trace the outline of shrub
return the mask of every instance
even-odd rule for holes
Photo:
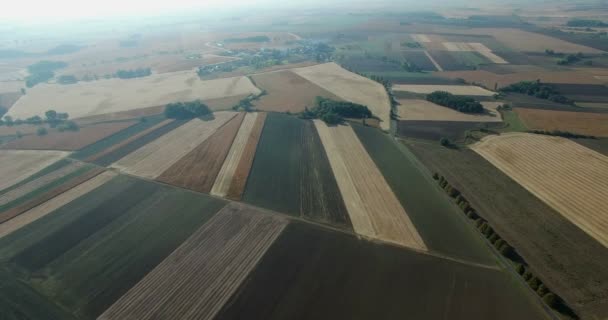
[[[483,113],[484,111],[483,107],[481,103],[472,98],[459,96],[454,95],[448,92],[442,91],[436,91],[431,93],[426,96],[426,100],[437,104],[446,107],[456,110],[460,112],[473,113]]]
[[[545,304],[552,308],[556,308],[559,304],[559,299],[554,293],[548,292],[550,293],[545,294],[542,299]]]
[[[537,294],[542,297],[546,295],[546,294],[550,292],[548,288],[543,284],[541,283],[538,287],[536,291]]]
[[[526,271],[526,267],[522,264],[517,263],[516,271],[518,274],[523,276],[523,275]]]
[[[450,140],[448,138],[442,137],[439,142],[441,143],[439,144],[445,147],[448,147],[452,145]]]
[[[38,127],[37,130],[37,134],[38,136],[42,136],[48,134],[48,130],[44,127]]]
[[[439,176],[437,172],[436,172],[434,173],[433,174],[433,179],[435,180],[439,180]]]
[[[523,275],[522,276],[526,282],[532,278],[534,276],[530,270],[526,269]]]
[[[329,113],[322,114],[320,117],[320,119],[326,123],[331,125],[335,125],[341,123],[343,120],[343,118],[337,114],[333,112],[327,112]]]
[[[166,105],[164,113],[167,118],[182,119],[190,119],[210,114],[211,112],[207,105],[204,104],[199,100],[188,102],[183,102],[171,103]]]
[[[534,276],[527,281],[527,282],[530,287],[534,290],[536,291],[542,283],[537,277]]]

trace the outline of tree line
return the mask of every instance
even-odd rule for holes
[[[483,113],[484,109],[481,103],[470,97],[457,96],[445,91],[436,91],[431,93],[426,96],[426,100],[442,106],[450,108],[460,112],[469,113]]]
[[[568,307],[563,299],[553,292],[533,273],[528,265],[525,261],[507,241],[503,239],[487,220],[483,219],[466,198],[461,193],[461,192],[450,184],[445,177],[435,172],[432,178],[437,181],[441,188],[453,199],[462,211],[475,225],[477,229],[493,246],[500,254],[514,263],[516,272],[521,276],[528,285],[548,306],[561,313],[576,316],[570,307]]]
[[[204,104],[201,100],[194,100],[196,101],[184,102],[179,102],[167,104],[165,107],[164,113],[167,118],[179,119],[182,120],[187,119],[191,119],[211,114],[212,113],[208,106]]]
[[[143,77],[151,75],[151,68],[137,68],[139,69],[127,70],[118,70],[115,74],[115,76],[121,79],[127,79],[134,78]]]
[[[51,79],[55,76],[54,72],[58,69],[64,68],[68,65],[66,62],[58,61],[46,61],[40,61],[28,66],[27,68],[30,75],[26,77],[26,87],[30,88],[40,83],[45,82]]]
[[[572,105],[573,101],[560,94],[559,90],[554,86],[549,84],[541,83],[539,79],[536,81],[524,81],[512,84],[508,86],[501,88],[500,91],[504,93],[519,93],[524,94],[535,97],[541,99],[552,101],[558,103],[564,104],[568,104]]]
[[[526,132],[536,134],[553,136],[557,136],[567,138],[572,138],[577,139],[581,138],[586,139],[597,139],[597,137],[592,135],[586,135],[569,132],[568,131],[554,130],[550,131],[546,130],[530,130]]]

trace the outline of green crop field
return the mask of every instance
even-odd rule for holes
[[[0,258],[2,263],[38,292],[66,310],[71,310],[78,319],[94,319],[151,270],[223,206],[225,202],[202,195],[123,176],[119,176],[92,192],[71,202],[52,213],[30,224],[0,240]]]
[[[300,216],[322,222],[350,228],[350,221],[327,158],[315,128],[312,122],[299,119],[295,117],[276,113],[269,113],[257,148],[253,164],[244,193],[243,200],[248,203],[296,216]]]
[[[352,235],[337,232],[298,222],[292,222],[270,248],[239,292],[226,304],[216,319],[222,320],[237,319],[271,320],[276,319],[343,319],[358,320],[381,319],[450,319],[454,320],[491,319],[547,319],[540,306],[532,300],[529,292],[515,284],[512,277],[498,269],[473,266],[394,247],[361,240]]]
[[[419,163],[415,157],[407,148],[379,130],[359,125],[352,125],[359,138],[391,187],[430,250],[483,263],[494,264],[494,258],[474,230],[466,224],[459,209],[452,203],[444,191],[437,187],[429,172]]]

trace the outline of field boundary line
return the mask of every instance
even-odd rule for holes
[[[424,50],[425,55],[426,55],[436,68],[438,72],[439,71],[441,72],[445,70],[437,63],[435,59],[432,57],[428,51],[429,50]]]

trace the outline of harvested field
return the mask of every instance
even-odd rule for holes
[[[380,84],[371,80],[348,71],[333,63],[327,63],[309,67],[293,69],[294,72],[306,79],[345,100],[365,105],[369,108],[372,113],[382,121],[381,126],[383,130],[388,130],[390,126],[390,101],[387,93],[384,87]]]
[[[244,193],[242,198],[245,202],[284,213],[338,226],[342,228],[350,228],[349,217],[328,160],[312,122],[287,115],[269,112],[257,148]]]
[[[463,195],[480,214],[487,220],[501,237],[510,243],[527,262],[545,284],[559,295],[581,315],[590,315],[590,317],[605,318],[608,314],[608,271],[605,267],[608,263],[608,257],[605,247],[498,169],[470,149],[451,149],[440,146],[436,141],[428,142],[407,141],[407,145],[431,172],[437,172],[447,178],[454,187],[461,191]]]
[[[0,183],[0,191],[5,189],[32,175],[38,171],[67,156],[68,152],[54,151],[37,151],[21,150],[17,151],[9,150],[0,150],[0,162],[2,165],[0,168],[0,176],[2,176],[2,180]]]
[[[20,118],[24,119],[36,115],[43,115],[50,105],[62,106],[56,111],[69,113],[71,118],[77,118],[95,115],[124,111],[162,105],[178,101],[205,100],[216,99],[253,93],[257,95],[261,91],[254,86],[248,78],[244,77],[227,78],[205,81],[201,81],[194,72],[175,72],[177,73],[157,74],[142,78],[130,79],[117,79],[101,80],[93,82],[81,82],[67,86],[56,84],[41,84],[29,90],[11,109],[8,114],[14,118]]]
[[[417,50],[415,51],[403,51],[402,53],[404,58],[410,63],[411,63],[425,71],[434,71],[439,70],[434,62],[430,59],[428,53],[425,51]]]
[[[258,113],[256,120],[249,134],[244,148],[241,152],[240,159],[232,175],[232,178],[225,196],[228,198],[235,200],[241,200],[243,195],[251,168],[253,164],[254,158],[267,115],[266,113]],[[221,181],[216,179],[217,188],[216,191],[219,195],[222,195],[225,184],[222,180],[227,178],[230,174],[229,166],[232,166],[231,162],[228,162],[226,172],[220,172]],[[238,145],[232,144],[236,154]],[[229,155],[231,161],[233,161],[231,156]]]
[[[386,245],[360,240],[353,236],[297,222],[291,222],[271,247],[239,291],[230,300],[215,319],[221,320],[236,319],[268,320],[283,319],[311,320],[316,319],[349,319],[353,320],[384,319],[400,319],[406,314],[408,318],[433,320],[446,319],[460,320],[483,319],[548,319],[541,307],[506,274],[498,270],[472,266]]]
[[[353,226],[354,232],[367,237],[378,239],[421,250],[425,250],[426,246],[407,214],[350,126],[340,126],[328,127],[323,121],[315,120],[314,122],[326,152]]]
[[[173,185],[209,194],[217,177],[228,154],[246,113],[239,113],[221,127],[212,135],[157,177],[156,180]]]
[[[428,94],[437,91],[446,91],[456,95],[481,96],[491,96],[495,93],[493,92],[477,86],[459,85],[413,85],[409,84],[405,85],[401,84],[393,85],[393,90],[398,91],[404,91],[422,94]]]
[[[529,32],[518,29],[508,29],[479,29],[475,31],[482,34],[488,34],[494,36],[497,40],[515,51],[530,52],[545,52],[545,50],[549,48],[554,50],[557,52],[572,53],[576,53],[580,52],[585,53],[602,53],[602,51],[592,48],[568,42],[555,38],[537,33]]]
[[[223,201],[186,191],[123,176],[118,176],[95,190],[68,203],[42,218],[5,237],[0,240],[0,259],[23,276],[20,280],[32,287],[65,310],[69,310],[79,319],[95,319],[161,262],[203,224],[225,205]]]
[[[429,140],[438,141],[443,137],[447,138],[453,141],[462,141],[465,137],[466,131],[471,130],[496,126],[500,126],[500,122],[481,122],[459,121],[440,121],[418,120],[403,120],[397,122],[397,136]]]
[[[425,100],[420,100],[398,99],[399,104],[398,109],[398,115],[400,120],[423,120],[446,121],[458,121],[481,122],[501,122],[502,120],[500,114],[496,110],[497,105],[487,103],[486,112],[483,114],[477,114],[463,113],[446,107],[440,106]]]
[[[98,175],[93,178],[78,185],[35,207],[23,213],[12,219],[0,224],[0,238],[1,238],[36,220],[41,218],[81,196],[91,191],[115,177],[117,175],[111,171],[107,171]]]
[[[114,163],[112,167],[116,168],[124,172],[135,175],[153,179],[160,175],[187,154],[206,140],[222,126],[238,114],[234,112],[215,112],[212,120],[193,119],[178,128],[147,144]]]
[[[461,78],[470,83],[478,83],[488,88],[499,88],[522,81],[534,81],[539,79],[543,82],[552,83],[565,83],[588,84],[602,84],[602,82],[596,79],[589,73],[573,71],[541,71],[535,70],[518,72],[506,74],[498,74],[483,70],[475,70],[471,71],[448,71],[437,73],[437,76],[453,79]]]
[[[287,224],[287,220],[276,216],[266,215],[240,204],[233,203],[227,206],[215,215],[210,221],[200,228],[168,257],[97,319],[212,319],[217,315],[224,305],[239,288],[275,240],[280,235]]]
[[[438,71],[444,71],[444,70],[438,62],[431,56],[429,52],[425,50],[424,52],[427,57],[431,62],[434,66],[437,72]]]
[[[250,95],[249,94],[239,95],[222,98],[212,99],[202,100],[212,111],[228,110],[238,104],[242,99],[246,98]]]
[[[313,107],[315,104],[315,97],[320,96],[336,100],[342,100],[332,93],[305,79],[296,73],[287,70],[253,75],[251,77],[256,86],[262,90],[266,90],[267,94],[254,103],[258,110],[268,111],[285,112],[287,111],[295,113],[304,111],[305,107]]]
[[[608,102],[608,88],[604,85],[582,84],[553,84],[561,94],[575,101],[602,102]]]
[[[28,135],[10,142],[2,146],[3,149],[18,149],[41,150],[60,150],[69,151],[78,150],[107,137],[127,128],[135,124],[135,121],[123,121],[119,122],[110,122],[94,124],[83,126],[77,131],[60,131],[56,129],[50,129],[48,134],[41,136],[34,134]]]
[[[475,145],[471,148],[497,167],[579,227],[608,248],[608,208],[605,204],[608,194],[608,158],[569,140],[557,137],[519,133],[487,137]]]
[[[580,134],[604,137],[608,137],[608,113],[602,113],[574,112],[566,111],[548,110],[525,108],[514,108],[520,118],[528,128],[540,130],[558,130],[571,132]]]
[[[148,107],[137,109],[108,113],[84,117],[78,119],[78,124],[85,124],[101,122],[110,121],[116,121],[136,119],[138,120],[143,117],[150,118],[162,114],[164,110],[165,106],[164,105],[160,106]]]
[[[17,91],[18,92],[0,93],[0,106],[1,106],[7,109],[10,109],[18,99],[22,96],[21,92]]]
[[[107,148],[103,149],[103,151],[93,154],[83,160],[89,162],[94,162],[99,159],[107,155],[136,140],[150,133],[171,123],[175,120],[173,119],[165,119],[132,135],[126,139],[118,143],[112,145]]]
[[[445,48],[449,51],[462,51],[477,52],[487,58],[492,62],[498,64],[504,64],[509,63],[503,59],[495,54],[488,48],[484,44],[480,43],[453,42],[444,42],[443,44]]]
[[[232,143],[219,172],[216,177],[210,192],[213,195],[222,197],[226,196],[233,180],[237,167],[241,160],[244,151],[253,133],[254,126],[256,125],[259,113],[246,113]],[[261,132],[261,127],[258,128],[255,143],[257,146],[257,141]]]

